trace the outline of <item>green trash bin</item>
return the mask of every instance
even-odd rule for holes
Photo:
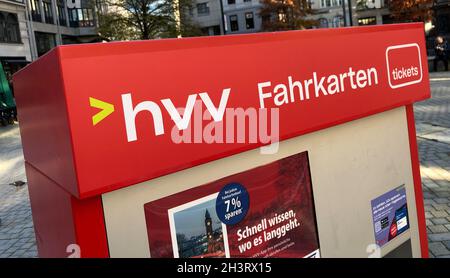
[[[16,106],[15,101],[4,70],[2,63],[0,61],[0,124],[4,126],[9,124],[13,124],[16,117]]]

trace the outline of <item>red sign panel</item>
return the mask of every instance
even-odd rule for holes
[[[426,51],[422,24],[398,25],[253,34],[247,35],[66,46],[60,47],[18,73],[14,79],[20,117],[25,157],[28,162],[77,196],[85,197],[113,190],[257,147],[272,142],[261,136],[243,136],[242,127],[227,128],[219,125],[234,122],[233,118],[227,118],[229,109],[236,111],[240,108],[249,113],[257,113],[260,121],[265,107],[278,116],[279,126],[271,123],[266,133],[277,131],[282,140],[425,99],[430,97]]]
[[[418,44],[414,43],[415,44],[409,44],[393,46],[389,47],[386,51],[386,61],[389,81],[390,87],[394,89],[419,83],[422,81],[423,75],[422,62],[420,52],[420,48]]]

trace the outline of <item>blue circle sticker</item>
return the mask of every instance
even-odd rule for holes
[[[216,200],[216,212],[218,217],[224,224],[229,225],[233,225],[238,223],[243,220],[248,211],[249,207],[249,195],[245,187],[238,183],[230,183],[223,187],[219,193]]]

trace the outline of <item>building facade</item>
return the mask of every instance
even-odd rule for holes
[[[252,33],[261,31],[262,21],[259,12],[261,8],[261,4],[259,0],[195,0],[194,5],[189,14],[190,19],[201,27],[204,34],[207,35],[233,34]]]
[[[92,0],[83,0],[79,1],[71,0],[27,0],[31,32],[33,35],[30,40],[31,46],[31,52],[33,59],[42,55],[55,46],[65,44],[82,43],[95,42],[99,40],[96,29],[96,3]]]
[[[0,60],[6,73],[6,76],[10,79],[11,74],[15,72],[32,59],[31,54],[29,39],[28,23],[26,13],[26,4],[21,0],[0,0]]]
[[[343,7],[344,0],[317,0],[311,2],[312,14],[307,16],[306,18],[311,20],[315,20],[317,23],[317,28],[328,28],[343,27],[345,24],[345,20],[349,19],[344,17],[348,17],[347,12],[345,15]]]
[[[385,4],[385,0],[319,0],[311,2],[311,7],[313,11],[313,14],[307,18],[316,20],[318,28],[332,28],[348,26],[354,26],[375,25],[379,24],[392,23],[390,16],[389,10]]]
[[[100,40],[97,31],[96,12],[96,8],[98,4],[95,0],[0,0],[0,60],[7,79],[11,82],[11,76],[22,67],[38,58],[57,45],[79,43],[95,42]]]
[[[261,4],[259,0],[221,0],[223,5],[223,10],[225,22],[225,34],[233,34],[252,33],[261,31],[262,24],[262,20],[259,12],[261,8]]]
[[[218,34],[219,26],[220,25],[221,34],[234,34],[260,32],[262,28],[262,19],[259,14],[262,7],[260,0],[196,0],[196,4],[195,11],[191,13],[191,17],[205,29],[205,35]],[[387,0],[315,0],[310,2],[312,13],[305,17],[306,19],[315,21],[316,26],[312,28],[332,28],[348,26],[358,26],[388,24],[395,23],[395,21],[392,17],[389,9]],[[433,23],[437,33],[450,37],[450,0],[436,0],[433,7],[434,11],[434,19]],[[432,28],[430,24],[425,26],[428,35],[428,29]],[[210,27],[216,25],[216,29]],[[222,6],[220,6],[220,1],[222,1]]]
[[[433,8],[434,8],[434,16],[435,20],[433,23],[435,27],[435,33],[438,35],[442,35],[446,37],[448,39],[450,39],[450,0],[437,0]]]
[[[388,6],[387,7],[386,1],[382,0],[357,0],[354,7],[355,13],[354,21],[357,26],[371,25],[388,24],[393,23]]]
[[[224,33],[222,15],[222,8],[219,0],[195,0],[192,8],[189,12],[189,16],[192,21],[198,25],[201,29],[203,34],[208,36],[215,35],[220,35]]]

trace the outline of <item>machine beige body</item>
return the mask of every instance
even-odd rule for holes
[[[406,191],[410,226],[408,230],[386,244],[380,250],[380,257],[384,256],[406,242],[411,245],[410,252],[413,257],[421,257],[411,158],[406,109],[402,107],[280,142],[278,153],[263,156],[258,149],[245,152],[188,169],[102,195],[110,257],[149,257],[150,253],[143,205],[148,202],[173,194],[301,152],[308,151],[314,198],[321,257],[368,257],[376,255],[373,248],[375,240],[372,216],[371,200],[404,184]]]

